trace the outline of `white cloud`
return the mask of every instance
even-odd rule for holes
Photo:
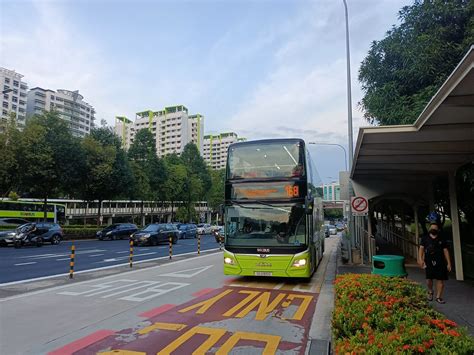
[[[70,22],[66,13],[59,2],[37,1],[32,3],[34,10],[26,31],[24,26],[9,26],[7,31],[2,34],[0,41],[0,50],[3,54],[1,65],[14,70],[24,75],[24,79],[30,88],[37,86],[54,90],[59,89],[78,90],[85,96],[85,100],[94,106],[99,113],[97,117],[98,121],[102,118],[117,112],[116,104],[120,105],[121,101],[114,102],[111,98],[113,86],[109,80],[110,66],[105,62],[106,58],[93,38],[87,38],[81,35],[81,31]]]

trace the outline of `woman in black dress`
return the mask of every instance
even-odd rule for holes
[[[428,289],[428,298],[431,302],[433,299],[433,280],[436,280],[436,301],[439,303],[444,304],[445,302],[442,297],[444,286],[444,281],[448,279],[448,274],[451,270],[451,264],[449,252],[445,241],[441,235],[438,224],[432,223],[430,226],[428,234],[423,237],[419,250],[418,262],[421,267],[425,269]]]

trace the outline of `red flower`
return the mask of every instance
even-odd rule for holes
[[[409,344],[408,346],[407,344],[403,346],[403,350],[409,350],[411,348]]]

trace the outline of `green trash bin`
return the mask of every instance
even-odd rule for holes
[[[407,274],[404,263],[405,259],[403,256],[395,255],[374,255],[372,263],[372,274],[376,274],[385,276],[396,277],[403,277],[407,276]]]

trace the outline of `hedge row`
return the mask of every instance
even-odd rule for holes
[[[97,231],[102,230],[102,228],[96,227],[91,228],[63,227],[64,237],[65,240],[82,239],[87,239],[96,238],[96,235]]]
[[[356,353],[385,354],[432,353],[449,354],[472,354],[474,350],[474,339],[468,335],[466,330],[430,307],[426,297],[426,293],[417,283],[401,278],[388,278],[377,275],[357,274],[347,274],[338,276],[335,282],[336,299],[332,322],[335,350],[337,354]]]

